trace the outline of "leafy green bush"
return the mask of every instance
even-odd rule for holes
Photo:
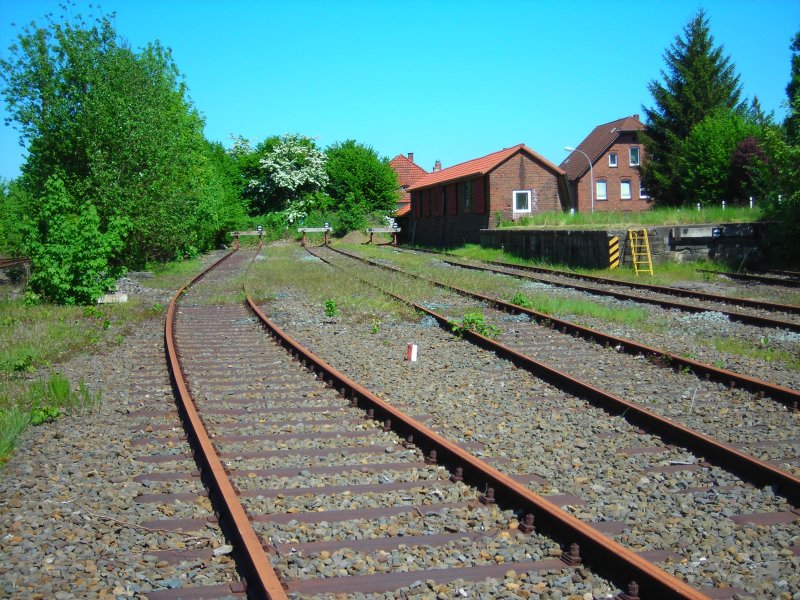
[[[368,226],[367,211],[366,203],[354,193],[348,192],[344,202],[340,207],[333,224],[335,235],[345,235],[351,231],[363,230]]]
[[[123,273],[123,268],[114,262],[123,245],[128,222],[124,219],[113,219],[106,231],[101,231],[100,220],[96,208],[89,202],[77,202],[69,195],[60,177],[50,177],[45,186],[45,192],[37,204],[35,214],[31,215],[24,225],[25,233],[24,249],[31,261],[31,273],[29,284],[34,293],[55,303],[71,305],[92,303],[114,286],[115,280]]]
[[[328,318],[333,317],[338,313],[338,309],[335,301],[331,299],[325,301],[325,313]]]
[[[466,331],[470,331],[475,332],[486,337],[493,338],[498,336],[501,330],[497,327],[491,324],[487,324],[483,313],[476,311],[465,313],[461,323],[452,323],[452,330],[459,335]]]

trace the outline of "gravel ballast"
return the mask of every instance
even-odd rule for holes
[[[755,488],[719,468],[700,465],[702,458],[635,430],[623,418],[610,416],[437,327],[429,318],[408,322],[383,314],[379,332],[342,314],[331,318],[299,289],[283,289],[264,311],[291,335],[336,367],[407,413],[430,415],[427,424],[455,442],[469,444],[473,452],[509,475],[537,475],[529,485],[537,493],[565,498],[562,508],[586,522],[621,522],[624,527],[610,536],[634,550],[671,550],[675,556],[658,565],[698,588],[705,585],[737,588],[737,597],[800,600],[800,528],[797,520],[768,526],[737,523],[733,518],[755,512],[790,511],[794,508],[772,490]],[[144,598],[149,590],[236,583],[240,580],[216,523],[188,533],[151,531],[155,519],[209,517],[214,515],[197,479],[160,482],[140,477],[148,473],[194,469],[189,448],[183,439],[163,361],[163,322],[156,319],[142,322],[120,346],[102,355],[76,357],[57,368],[75,384],[82,379],[103,397],[99,408],[24,432],[14,457],[0,474],[1,538],[0,595],[15,598]],[[754,424],[792,440],[800,439],[797,415],[776,410],[769,413],[749,396],[703,383],[695,394],[687,382],[677,385],[660,371],[637,383],[652,396],[662,388],[675,398],[671,415],[695,414],[698,430],[705,420],[718,431],[725,431],[724,416],[698,412],[704,395],[721,393],[753,413]],[[438,585],[423,581],[407,592],[407,598],[522,597],[541,582],[537,575],[513,573],[503,581]],[[694,349],[693,329],[716,330],[708,315],[697,323],[687,321],[670,336],[674,348]],[[266,481],[240,475],[237,484],[241,489],[293,488],[295,477]],[[136,503],[137,496],[173,492],[197,493],[193,502]],[[219,551],[181,564],[169,560],[160,552],[190,547]],[[361,478],[356,472],[319,477],[320,484],[343,485]],[[137,282],[121,282],[130,295],[145,294],[148,302],[162,301]],[[153,464],[136,459],[151,452],[175,455],[175,461]],[[400,480],[411,475],[388,468],[372,476]],[[418,362],[404,361],[408,343],[419,346]],[[567,598],[542,582],[542,598]],[[237,470],[261,467],[244,459],[231,462]],[[736,371],[762,366],[736,358]],[[298,251],[297,269],[312,261]],[[281,503],[289,510],[301,501],[287,499]],[[266,501],[256,496],[246,502],[256,507]],[[333,561],[353,561],[353,556],[332,556]],[[635,338],[647,344],[648,336],[637,330]],[[596,384],[604,382],[604,369],[598,369]],[[766,421],[773,414],[782,420],[775,426]],[[212,423],[225,425],[226,417],[213,417]],[[703,360],[714,356],[713,350],[703,349]],[[167,411],[160,416],[138,411]],[[431,480],[442,476],[429,469]],[[461,551],[471,557],[469,543]],[[635,334],[621,327],[617,334]],[[572,341],[561,348],[569,354]],[[661,345],[655,334],[650,345]]]
[[[484,446],[474,452],[508,474],[535,474],[547,482],[529,486],[542,494],[572,494],[582,501],[563,508],[587,521],[615,520],[625,522],[625,529],[613,537],[635,550],[672,550],[678,556],[660,566],[697,587],[708,585],[737,588],[746,597],[800,598],[800,562],[796,550],[800,530],[796,521],[770,526],[738,525],[732,517],[761,512],[790,511],[794,508],[769,489],[756,489],[717,467],[702,467],[703,458],[679,448],[668,448],[659,438],[638,432],[626,422],[568,396],[514,366],[434,326],[427,318],[415,324],[385,316],[378,333],[372,334],[368,325],[342,315],[326,319],[319,304],[311,301],[298,291],[286,289],[277,294],[279,300],[265,304],[266,312],[277,324],[336,367],[408,413],[432,415],[428,424],[456,442],[480,442]],[[660,389],[674,398],[673,412],[688,411],[692,398],[683,388],[675,389],[665,369],[655,369],[646,383],[649,396]],[[799,439],[797,417],[782,409],[755,413],[761,421],[775,415],[783,436]],[[403,361],[408,343],[417,343],[420,359],[416,362]],[[737,399],[735,390],[733,402],[754,401],[747,395]],[[581,356],[564,356],[563,361],[581,361]],[[598,371],[595,386],[604,383],[603,373]],[[754,413],[770,405],[748,407]],[[298,266],[308,261],[298,253]]]

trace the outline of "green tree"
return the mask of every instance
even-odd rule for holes
[[[719,109],[694,126],[683,142],[679,160],[681,174],[681,197],[701,203],[716,203],[722,200],[744,200],[743,193],[747,193],[747,187],[743,190],[742,180],[755,157],[741,153],[736,155],[742,162],[737,165],[738,170],[734,171],[733,164],[734,156],[741,143],[747,138],[756,139],[760,132],[760,128],[740,114],[730,109]]]
[[[646,150],[642,167],[643,183],[658,205],[679,205],[689,200],[681,183],[683,162],[680,158],[684,142],[695,126],[718,109],[744,110],[744,105],[740,102],[741,86],[730,59],[723,55],[723,47],[715,47],[704,10],[700,10],[684,28],[682,36],[676,36],[675,41],[665,53],[666,70],[662,70],[663,83],[653,80],[647,85],[655,103],[652,108],[643,107],[647,120],[644,141]]]
[[[28,204],[18,180],[10,181],[0,180],[0,254],[7,254],[13,256],[22,255],[22,234],[20,226],[25,212],[25,208]]]
[[[790,46],[792,53],[790,71],[790,80],[786,87],[786,91],[788,99],[788,113],[784,123],[789,141],[795,145],[800,144],[800,31],[795,36]]]
[[[252,153],[245,152],[240,159],[248,179],[246,194],[250,202],[250,213],[278,212],[287,209],[291,204],[302,200],[324,188],[328,181],[325,165],[326,157],[318,148],[312,138],[298,134],[287,134],[279,138],[273,137],[258,145],[254,152],[259,161],[254,173],[249,171],[252,167]]]
[[[763,142],[765,151],[771,162],[773,178],[773,192],[763,197],[762,206],[767,220],[774,222],[777,229],[776,235],[772,236],[775,243],[776,259],[789,265],[796,265],[800,259],[800,246],[797,242],[800,237],[800,144],[791,144],[776,129],[766,130]],[[800,110],[800,105],[796,105],[795,109]],[[800,97],[795,102],[800,104]]]
[[[114,285],[115,280],[123,272],[122,268],[114,265],[114,257],[122,250],[124,233],[128,228],[123,219],[112,220],[106,230],[102,230],[97,209],[88,201],[79,202],[70,196],[62,180],[57,176],[52,176],[45,184],[44,192],[32,206],[33,212],[27,215],[23,225],[23,248],[31,263],[31,274],[29,284],[35,294],[49,301],[71,305],[92,303]]]
[[[398,199],[399,183],[395,172],[389,164],[388,159],[379,157],[377,153],[372,147],[360,144],[353,140],[333,144],[326,150],[328,182],[327,191],[335,203],[335,209],[351,208],[353,204],[360,206],[366,212],[378,211],[391,212],[395,210]]]
[[[28,146],[29,157],[23,168],[23,185],[31,198],[41,197],[51,177],[57,174],[71,197],[90,203],[97,211],[102,229],[114,222],[127,222],[130,227],[123,252],[114,259],[136,268],[151,259],[162,260],[208,248],[224,227],[222,207],[209,211],[207,192],[213,180],[217,193],[214,200],[235,211],[238,200],[235,188],[226,185],[209,156],[210,149],[202,134],[203,120],[187,99],[187,91],[169,50],[155,42],[136,52],[120,39],[106,16],[88,24],[79,15],[71,19],[47,17],[46,27],[33,24],[23,29],[2,62],[3,92],[23,144]]]

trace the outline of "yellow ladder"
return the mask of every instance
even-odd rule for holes
[[[638,230],[629,228],[628,233],[633,264],[637,276],[641,273],[648,273],[653,276],[652,261],[647,230],[645,229]]]

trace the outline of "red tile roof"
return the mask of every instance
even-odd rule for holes
[[[596,127],[576,148],[588,155],[593,165],[616,140],[622,133],[645,130],[645,126],[640,121],[638,115],[632,115]],[[580,177],[590,168],[585,156],[574,150],[559,166],[566,171],[569,181]]]
[[[558,174],[564,174],[563,170],[523,144],[518,145],[495,152],[482,157],[461,163],[427,175],[413,184],[408,190],[416,190],[446,182],[461,179],[472,176],[483,175],[488,173],[519,152],[524,152]]]
[[[394,216],[401,216],[410,211],[410,195],[407,190],[414,182],[427,175],[426,171],[415,163],[409,157],[399,154],[392,159],[389,163],[392,168],[397,174],[401,188],[399,202],[409,206],[400,206]]]
[[[409,158],[404,155],[400,154],[391,160],[389,164],[397,174],[400,185],[404,187],[412,185],[414,182],[427,175],[426,171],[415,163]]]

